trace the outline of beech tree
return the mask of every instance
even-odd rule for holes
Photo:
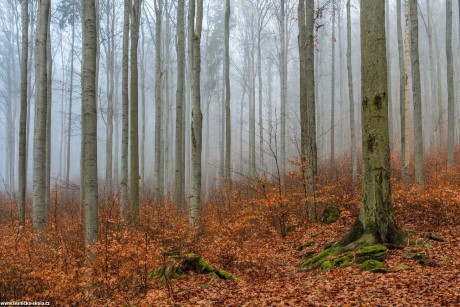
[[[96,5],[95,0],[85,0],[82,4],[82,13],[83,41],[82,48],[83,52],[82,67],[82,134],[84,174],[83,175],[85,230],[85,241],[86,245],[91,245],[98,239],[98,191],[97,156],[97,112],[96,108],[97,104],[96,79],[96,70],[97,54],[98,36],[96,24]]]
[[[130,12],[131,2],[130,0],[124,0],[123,36],[122,65],[122,139],[121,162],[121,215],[125,218],[128,204],[128,153],[129,131],[129,100],[128,77],[129,45]]]
[[[391,186],[390,181],[390,153],[388,129],[388,98],[385,26],[385,0],[361,0],[361,65],[362,83],[361,87],[362,95],[362,153],[363,157],[362,200],[359,218],[353,226],[350,233],[342,239],[341,244],[345,246],[349,244],[353,245],[372,244],[377,242],[392,243],[400,244],[405,236],[399,229],[393,218],[392,211]]]
[[[46,195],[47,191],[46,176],[46,151],[47,147],[46,140],[47,130],[46,130],[48,98],[47,93],[48,88],[47,73],[47,46],[48,28],[50,9],[50,0],[43,0],[39,3],[38,12],[38,16],[36,29],[35,54],[35,79],[36,85],[35,106],[34,129],[34,154],[33,191],[33,224],[38,230],[43,231],[46,223]]]
[[[138,45],[139,37],[141,0],[134,0],[131,14],[132,18],[131,35],[131,100],[130,121],[131,127],[130,131],[131,135],[131,157],[131,208],[130,212],[132,221],[137,222],[139,214],[139,141],[138,130],[139,126],[138,119]]]
[[[193,44],[189,46],[192,56],[190,60],[192,61],[191,81],[192,89],[192,122],[191,126],[192,148],[192,177],[190,193],[190,225],[191,229],[196,229],[199,225],[199,216],[201,204],[201,172],[202,129],[201,97],[200,90],[201,54],[200,45],[201,47],[201,38],[203,15],[203,0],[190,0],[189,7],[189,32],[192,36],[191,40]]]
[[[28,82],[27,78],[28,62],[28,37],[29,33],[28,29],[29,25],[29,11],[28,0],[21,0],[21,16],[22,38],[21,61],[21,103],[20,118],[19,141],[18,177],[18,217],[23,227],[25,223],[25,205],[26,195],[27,173],[27,149],[26,145],[27,115],[28,102],[27,91]]]

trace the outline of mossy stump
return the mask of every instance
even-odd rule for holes
[[[340,212],[337,207],[333,206],[330,206],[325,209],[324,210],[322,214],[322,222],[326,224],[331,224],[338,220],[340,216]]]
[[[193,272],[197,274],[205,274],[209,275],[212,279],[223,279],[228,280],[239,281],[241,280],[224,270],[216,268],[211,265],[198,254],[189,253],[181,256],[177,255],[169,255],[167,260],[161,269],[154,270],[150,275],[152,276],[159,275],[164,279],[178,278],[181,275],[188,272]]]

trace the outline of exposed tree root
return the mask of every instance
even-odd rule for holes
[[[381,229],[377,228],[371,232],[365,231],[361,222],[358,219],[353,225],[349,233],[338,243],[327,246],[327,248],[318,254],[306,260],[302,263],[300,271],[307,271],[321,267],[323,271],[329,269],[334,266],[340,267],[361,264],[361,270],[379,270],[383,267],[382,263],[386,256],[386,252],[387,248],[395,249],[400,248],[404,245],[420,245],[420,242],[410,237],[399,229],[394,222]],[[447,241],[445,239],[431,235],[427,235],[414,233],[421,237],[441,242]]]

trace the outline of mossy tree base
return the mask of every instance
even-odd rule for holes
[[[153,276],[158,275],[165,279],[177,278],[181,275],[188,272],[193,272],[197,274],[207,274],[216,279],[223,279],[227,280],[240,281],[240,279],[236,278],[231,274],[224,270],[216,268],[211,265],[199,255],[191,253],[190,254],[180,255],[169,255],[165,257],[167,258],[161,269],[153,271],[150,275]]]

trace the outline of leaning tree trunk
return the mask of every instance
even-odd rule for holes
[[[128,64],[129,58],[128,53],[129,43],[130,13],[130,0],[124,0],[124,16],[123,39],[122,71],[122,139],[121,162],[121,217],[126,218],[128,202],[128,154],[129,132],[129,100],[128,77]]]
[[[46,207],[45,203],[46,185],[45,177],[46,169],[46,132],[47,110],[47,62],[46,43],[48,34],[48,26],[50,10],[50,0],[42,0],[38,8],[38,17],[36,29],[35,56],[35,68],[36,84],[34,130],[34,158],[33,165],[34,169],[33,176],[33,224],[39,231],[43,231],[45,226],[46,218]]]
[[[418,184],[423,185],[424,180],[423,167],[423,144],[422,121],[422,106],[421,95],[420,72],[419,47],[419,42],[418,33],[419,29],[418,24],[418,7],[417,0],[410,0],[411,35],[411,57],[413,93],[414,115],[414,152],[415,174],[416,180]]]
[[[192,0],[190,4],[189,14],[194,15],[189,19],[193,21],[189,26],[194,30],[189,32],[193,33],[193,45],[188,47],[193,49],[192,68],[192,98],[193,96],[191,135],[192,135],[192,178],[190,196],[190,225],[191,229],[195,229],[199,227],[199,215],[201,203],[201,162],[202,140],[202,116],[200,104],[201,103],[200,86],[201,58],[201,54],[200,50],[203,14],[203,0],[197,0],[196,7],[196,24],[195,20],[195,0]]]
[[[84,174],[84,202],[85,224],[85,243],[89,246],[93,244],[98,238],[98,200],[97,153],[97,117],[96,74],[97,50],[98,40],[96,22],[96,5],[95,0],[87,0],[83,1],[82,14],[83,31],[82,58],[82,116],[83,118],[82,135],[84,147],[83,154]]]
[[[349,97],[350,111],[350,120],[351,142],[351,151],[352,173],[352,177],[353,181],[356,181],[357,175],[357,164],[356,141],[355,115],[354,90],[353,81],[352,60],[351,51],[352,53],[351,30],[351,11],[350,13],[351,5],[350,0],[347,0],[347,60],[348,82]]]
[[[452,37],[452,0],[446,0],[446,46],[447,68],[447,85],[448,107],[448,149],[448,166],[452,166],[454,161],[454,147],[455,125],[455,105],[454,107],[455,99],[453,79],[453,60]]]
[[[131,48],[131,99],[130,103],[131,109],[130,118],[131,130],[130,128],[131,140],[130,144],[131,148],[131,169],[130,167],[131,175],[131,198],[130,217],[133,222],[137,222],[139,215],[139,141],[138,130],[139,126],[138,119],[138,48],[140,20],[140,0],[134,0],[132,7]]]
[[[363,176],[362,183],[363,191],[361,208],[359,218],[348,235],[342,241],[342,245],[355,244],[371,244],[378,242],[400,243],[404,236],[399,230],[392,217],[392,207],[390,177],[390,154],[388,128],[388,99],[385,27],[385,0],[361,0],[361,39],[362,61],[361,65],[362,79],[362,128]]]
[[[21,5],[21,13],[22,39],[21,62],[21,100],[20,119],[19,142],[18,179],[18,217],[22,226],[25,224],[25,208],[26,194],[27,172],[26,168],[27,160],[26,161],[27,153],[26,141],[27,119],[27,110],[28,106],[27,101],[27,89],[28,47],[28,35],[29,19],[28,4],[29,0],[22,0]]]

